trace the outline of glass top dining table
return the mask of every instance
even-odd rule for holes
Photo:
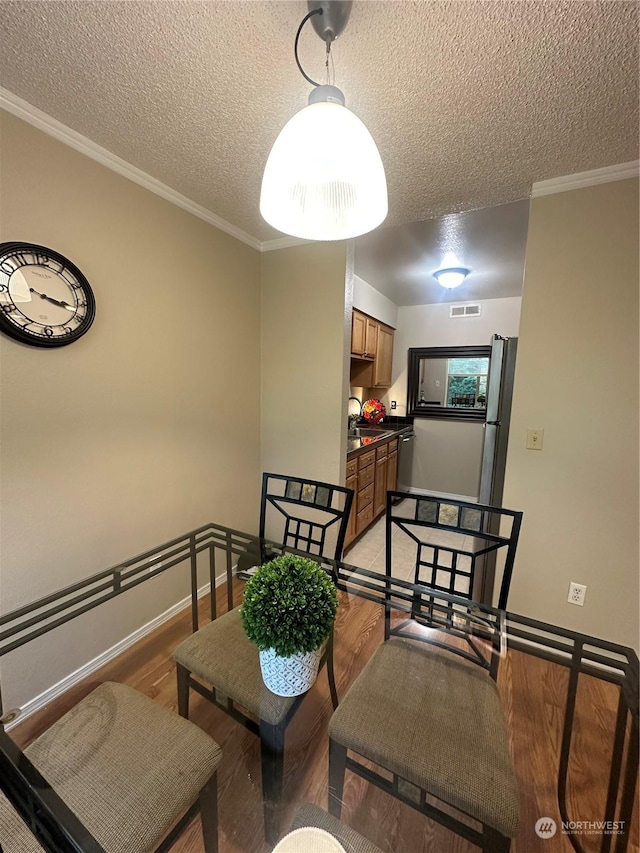
[[[542,851],[620,851],[638,848],[637,778],[638,774],[638,656],[632,649],[514,613],[501,610],[370,569],[316,558],[335,582],[340,596],[333,641],[335,679],[341,699],[385,637],[385,620],[415,615],[417,600],[429,606],[436,644],[439,628],[453,628],[465,610],[475,624],[490,626],[499,663],[497,677],[520,793],[521,828],[512,848],[520,853]],[[236,575],[239,561],[258,564],[266,554],[298,553],[289,548],[213,522],[58,591],[0,616],[0,660],[13,653],[28,654],[31,643],[39,655],[47,653],[37,639],[166,572],[183,573],[191,604],[137,648],[133,647],[73,690],[76,701],[96,686],[96,681],[123,680],[173,710],[176,706],[173,646],[242,602],[244,584]],[[62,700],[24,720],[18,710],[0,707],[0,788],[46,851],[98,853],[103,850],[69,807],[29,761],[23,749],[70,707]],[[231,719],[222,721],[203,700],[192,716],[224,749],[219,788],[220,853],[271,850],[263,837],[258,746]],[[326,679],[319,678],[301,706],[300,720],[287,743],[282,811],[285,828],[302,802],[327,806],[327,727],[332,711]],[[424,818],[357,780],[346,792],[342,819],[367,836],[382,850],[412,853],[476,850],[474,846],[425,828]],[[195,828],[171,849],[189,851],[203,850]],[[542,817],[553,817],[558,829],[554,839],[537,835],[536,826]],[[152,687],[141,678],[147,655],[153,655],[158,678]],[[202,583],[208,584],[209,593],[202,597]]]

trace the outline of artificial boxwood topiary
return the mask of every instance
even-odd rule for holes
[[[262,651],[274,648],[277,655],[286,656],[318,650],[329,635],[334,624],[338,601],[335,586],[323,569],[312,560],[291,555],[283,555],[261,566],[246,586],[241,612],[242,624],[249,639]]]

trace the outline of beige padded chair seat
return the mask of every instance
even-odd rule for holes
[[[416,785],[510,838],[516,835],[519,816],[517,784],[509,752],[505,720],[497,687],[486,671],[450,652],[393,637],[380,647],[355,681],[330,720],[329,733],[333,740]]]
[[[383,853],[383,851],[364,837],[316,805],[306,804],[299,809],[295,816],[291,826],[291,831],[308,826],[321,828],[336,838],[343,846],[348,853]]]
[[[280,697],[268,690],[262,679],[257,647],[248,640],[242,625],[239,607],[214,620],[181,643],[174,652],[174,659],[209,685],[215,686],[216,690],[243,706],[250,713],[270,724],[276,725],[283,721],[297,697]]]
[[[81,701],[26,749],[25,754],[108,853],[141,853],[154,850],[172,827],[196,800],[201,790],[214,773],[221,759],[220,747],[198,727],[125,685],[106,681]],[[0,798],[0,841],[4,853],[40,853],[41,848],[7,800]]]

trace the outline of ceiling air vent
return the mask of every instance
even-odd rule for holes
[[[450,306],[450,312],[449,314],[450,318],[462,317],[477,316],[481,314],[481,304],[470,304],[468,305],[454,305]]]

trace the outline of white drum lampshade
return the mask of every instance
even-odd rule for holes
[[[272,148],[264,172],[260,201],[260,211],[265,220],[280,231],[299,238],[322,241],[348,239],[371,231],[386,219],[388,208],[386,180],[383,164],[374,140],[362,121],[344,105],[344,95],[333,86],[320,86],[311,93],[309,105],[293,116],[281,131]]]

